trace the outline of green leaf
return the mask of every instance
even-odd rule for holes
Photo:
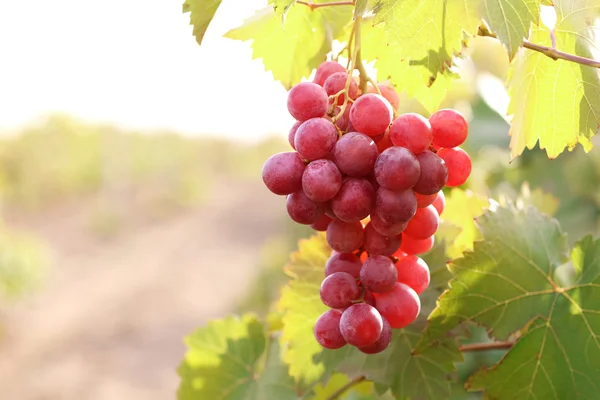
[[[179,374],[182,378],[178,393],[178,399],[183,400],[212,399],[235,400],[262,400],[266,399],[291,400],[300,398],[292,380],[288,375],[286,365],[282,363],[279,354],[279,344],[274,340],[266,340],[264,325],[251,315],[240,318],[231,317],[211,322],[207,327],[199,329],[186,339],[188,349],[185,359],[179,369]]]
[[[190,24],[194,27],[193,32],[198,44],[201,44],[205,33],[218,8],[220,5],[222,0],[185,0],[183,6],[183,12],[185,13],[190,12]]]
[[[341,389],[347,386],[352,381],[346,374],[334,373],[324,386],[320,384],[315,386],[314,391],[315,395],[309,399],[311,400],[328,400]],[[351,386],[351,389],[345,392],[344,400],[373,400],[374,392],[374,386],[372,382],[364,381]]]
[[[596,132],[600,118],[600,79],[595,68],[563,60],[554,60],[538,52],[521,48],[512,64],[509,93],[511,98],[508,113],[513,116],[510,132],[511,138],[510,146],[512,157],[518,157],[526,148],[531,149],[539,142],[540,149],[545,149],[549,158],[555,158],[567,148],[571,151],[579,142],[587,152],[592,148],[591,138]],[[556,47],[564,52],[594,59],[594,28],[586,22],[600,16],[600,4],[580,0],[568,1],[554,1],[557,14],[556,33]],[[545,46],[551,46],[550,33],[548,29],[540,27],[532,30],[530,38],[531,42]]]
[[[273,6],[274,9],[278,16],[282,16],[286,14],[289,9],[295,4],[296,0],[269,0],[269,4]]]
[[[325,7],[312,11],[308,6],[289,7],[282,26],[281,17],[276,14],[271,6],[259,11],[252,17],[245,21],[243,25],[226,33],[224,37],[243,41],[252,40],[253,59],[262,59],[265,69],[272,72],[275,79],[279,81],[288,89],[305,78],[309,77],[313,69],[322,63],[331,49],[332,40],[340,35],[352,17],[352,7]]]

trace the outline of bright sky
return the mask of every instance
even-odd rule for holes
[[[168,128],[190,134],[206,133],[253,139],[274,133],[286,134],[293,121],[286,110],[284,89],[264,70],[260,61],[252,61],[249,44],[222,38],[222,34],[239,24],[255,10],[266,5],[266,0],[224,0],[200,47],[193,37],[188,15],[181,14],[181,1],[135,0],[30,0],[26,1],[0,1],[0,130],[12,129],[52,112],[62,112],[92,121],[110,122],[126,127],[150,129]]]

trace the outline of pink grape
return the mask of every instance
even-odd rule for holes
[[[382,221],[391,224],[397,224],[407,222],[415,215],[417,208],[417,204],[415,196],[412,190],[408,189],[400,192],[395,192],[381,187],[377,191],[374,212]]]
[[[390,325],[394,329],[399,329],[407,326],[416,320],[420,311],[420,301],[416,292],[406,284],[396,282],[392,289],[384,293],[374,293],[376,300],[376,307],[383,318],[387,319]],[[343,330],[341,335],[344,335]],[[342,321],[344,317],[342,314]]]
[[[366,179],[358,178],[347,178],[343,179],[342,185],[337,194],[331,202],[332,209],[337,218],[346,222],[354,222],[359,221],[367,217],[372,210],[375,198],[375,192],[371,185]]]
[[[419,162],[421,174],[413,188],[415,192],[425,195],[431,195],[437,193],[443,188],[447,181],[448,175],[448,170],[444,161],[437,155],[430,151],[426,151],[416,156]]]
[[[433,113],[429,119],[432,128],[433,138],[433,144],[438,147],[443,148],[452,148],[461,145],[466,139],[468,135],[468,123],[461,113],[452,109],[443,109]]]
[[[332,96],[345,89],[346,84],[348,79],[348,73],[344,71],[345,72],[338,72],[334,73],[328,77],[323,86],[328,95],[328,96]],[[350,85],[348,91],[349,98],[353,100],[358,97],[358,86],[356,82],[351,79]],[[345,94],[340,94],[337,99],[337,105],[343,105],[345,98]]]
[[[401,115],[393,121],[390,130],[390,138],[392,143],[396,146],[401,146],[408,149],[414,154],[418,154],[428,150],[432,142],[432,131],[431,126],[428,120],[422,116],[416,113],[407,113]]]
[[[282,195],[288,195],[301,189],[302,183],[302,177],[305,167],[304,163],[297,153],[293,152],[282,152],[271,156],[264,164],[262,172],[262,177],[263,181],[269,190],[275,194]]]
[[[448,169],[448,179],[446,185],[450,187],[460,186],[467,181],[472,169],[472,164],[469,155],[461,148],[456,147],[454,148],[443,148],[438,151],[437,155],[444,160]]]
[[[333,219],[323,213],[314,223],[310,224],[310,227],[316,231],[326,231],[327,228],[329,224],[332,220]]]
[[[415,239],[423,240],[433,235],[437,231],[439,224],[439,216],[436,209],[432,204],[424,208],[418,208],[414,217],[409,221],[405,230],[404,229],[404,234]]]
[[[363,264],[360,260],[358,256],[352,253],[336,253],[331,256],[327,261],[325,267],[325,276],[328,276],[336,272],[344,272],[349,274],[355,278],[359,278],[361,268]]]
[[[391,236],[384,236],[375,229],[371,221],[366,226],[364,230],[364,249],[371,255],[391,255],[399,249],[401,239],[399,235]]]
[[[351,275],[345,272],[335,272],[324,279],[321,285],[320,292],[321,299],[324,304],[332,308],[342,309],[350,306],[352,302],[360,297],[360,290],[355,278]]]
[[[376,94],[364,94],[357,99],[354,103],[350,115],[350,120],[353,126],[356,130],[369,136],[376,136],[385,132],[392,120],[393,116],[393,112],[392,107],[384,97]]]
[[[309,225],[315,223],[323,214],[323,205],[313,201],[308,198],[302,190],[288,195],[286,203],[286,208],[291,219],[300,224],[304,224]]]
[[[338,349],[346,345],[346,341],[343,337],[340,330],[340,322],[342,314],[340,310],[333,309],[327,311],[320,316],[317,320],[314,327],[314,335],[318,343],[325,348],[335,350],[333,349]]]
[[[325,202],[332,199],[338,192],[342,185],[342,175],[333,161],[323,159],[313,161],[306,166],[302,178],[302,187],[307,197],[316,202]]]
[[[388,256],[380,255],[370,255],[364,263],[360,273],[360,282],[366,289],[374,293],[383,293],[392,289],[396,283],[398,271],[391,260]]]
[[[437,199],[438,195],[438,193],[437,193],[430,195],[423,195],[415,192],[415,196],[417,200],[417,208],[422,208],[426,207],[430,205]]]
[[[441,215],[445,207],[445,196],[443,191],[439,191],[438,195],[432,204],[436,209],[438,211],[438,215],[442,216]]]
[[[364,290],[363,297],[363,302],[372,306],[375,307],[376,303],[375,302],[375,298],[373,294],[369,291],[368,290]]]
[[[296,132],[295,139],[295,147],[297,152],[305,159],[311,161],[318,159],[325,158],[330,154],[337,140],[338,136],[336,128],[331,122],[324,118],[312,118],[301,124]]]
[[[377,148],[374,141],[369,136],[355,132],[349,132],[341,137],[334,146],[333,153],[334,160],[341,172],[351,177],[365,177],[372,171],[378,156]]]
[[[350,253],[358,249],[362,246],[364,238],[364,232],[362,224],[359,222],[354,222],[350,223],[337,220],[333,220],[329,225],[326,232],[327,241],[331,248],[342,253]]]
[[[389,136],[389,129],[383,134],[382,134],[380,139],[376,141],[377,148],[379,153],[381,153],[387,149],[393,146],[393,144],[390,139]]]
[[[382,95],[390,104],[394,110],[398,110],[400,103],[400,99],[398,94],[395,89],[387,85],[383,84],[378,84],[377,86]],[[368,93],[377,93],[376,89],[373,86],[369,85],[368,89]]]
[[[383,325],[381,334],[379,338],[371,345],[357,348],[358,350],[366,354],[375,354],[380,353],[388,347],[391,342],[392,338],[392,329],[389,323],[386,319],[382,317],[382,321]]]
[[[314,118],[318,118],[322,117],[326,114],[328,106],[328,97],[326,91],[320,86],[311,82],[301,82],[293,87],[288,93],[287,104],[288,110],[293,117],[299,121],[305,121]]]
[[[344,311],[340,320],[340,331],[345,340],[351,345],[359,347],[363,347],[371,345],[376,342],[382,333],[383,325],[382,317],[375,308],[365,303],[358,303],[352,305]]]
[[[423,240],[415,239],[403,233],[401,243],[400,250],[410,255],[422,254],[427,252],[431,250],[435,242],[434,235],[428,238]]]
[[[328,77],[337,72],[346,72],[346,69],[342,65],[335,61],[326,61],[321,64],[317,69],[313,82],[321,86],[323,86]]]
[[[395,266],[397,270],[397,282],[404,283],[410,287],[419,295],[426,290],[430,282],[430,272],[428,266],[425,261],[418,257],[413,255],[408,255],[401,258],[396,262]]]
[[[393,146],[383,151],[378,157],[375,163],[374,170],[375,176],[380,186],[395,191],[399,191],[412,188],[419,179],[421,173],[419,161],[415,155],[405,148]]]
[[[375,231],[376,231],[382,235],[387,236],[397,236],[401,234],[405,229],[408,223],[402,222],[394,224],[389,224],[383,221],[376,213],[372,213],[370,217],[370,223]]]
[[[302,123],[303,122],[298,121],[294,123],[294,124],[290,129],[289,133],[288,134],[288,143],[289,141],[291,147],[295,150],[295,142],[294,144],[296,132],[298,128]]]
[[[348,130],[349,118],[349,114],[352,106],[353,105],[349,103],[346,108],[343,114],[336,120],[335,124],[338,128],[340,131],[345,132]],[[338,116],[341,111],[340,107],[336,107],[334,110],[334,116]]]

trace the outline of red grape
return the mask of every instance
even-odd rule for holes
[[[302,178],[302,187],[307,197],[316,202],[325,202],[332,199],[338,192],[342,185],[342,175],[333,161],[323,159],[313,161],[306,166]]]
[[[329,76],[325,82],[323,86],[329,97],[345,89],[346,84],[348,79],[348,73],[344,71],[345,72],[337,72]],[[348,91],[349,98],[353,100],[358,97],[358,85],[352,78]],[[340,94],[337,99],[337,105],[343,105],[345,98],[345,94]]]
[[[362,352],[366,354],[375,354],[379,353],[383,351],[388,347],[391,342],[392,338],[392,329],[389,323],[386,319],[382,317],[383,328],[380,337],[371,345],[357,348]]]
[[[346,72],[346,69],[342,65],[335,61],[326,61],[321,64],[317,69],[313,82],[321,86],[323,86],[328,77],[337,72]]]
[[[446,185],[450,187],[460,186],[467,180],[471,172],[472,166],[471,160],[468,154],[462,149],[457,147],[455,148],[443,148],[438,151],[437,155],[444,160],[448,169],[448,179]]]
[[[263,167],[262,174],[263,181],[269,190],[274,193],[280,195],[286,195],[300,190],[302,185],[302,177],[305,167],[304,163],[297,153],[293,152],[282,152],[271,156],[265,163]]]
[[[460,145],[466,140],[468,133],[468,125],[463,115],[457,111],[452,109],[443,109],[434,113],[429,119],[432,128],[433,136],[433,144],[442,148],[452,148]]]
[[[390,147],[382,152],[378,157],[375,163],[374,171],[377,182],[383,187],[395,191],[399,191],[411,188],[419,180],[420,174],[420,165],[417,157],[404,147]]]
[[[441,215],[444,209],[445,205],[445,196],[443,191],[439,191],[438,195],[432,204],[436,209],[438,211],[438,215],[442,216]]]
[[[329,224],[332,220],[333,219],[328,216],[324,214],[318,218],[316,222],[310,224],[310,227],[316,231],[326,231],[327,228]]]
[[[340,330],[345,340],[350,344],[354,346],[361,347],[372,345],[380,336],[383,328],[383,324],[381,316],[375,308],[365,303],[358,303],[352,305],[343,312],[340,322]]]
[[[328,276],[336,272],[345,272],[358,279],[360,274],[360,270],[362,267],[362,263],[357,255],[350,253],[336,253],[331,256],[327,261],[325,267],[325,276]]]
[[[400,283],[396,283],[390,291],[383,293],[375,293],[376,303],[376,307],[383,318],[387,319],[393,329],[399,329],[407,326],[415,321],[420,311],[420,301],[416,292],[407,285]],[[345,318],[342,314],[342,320]],[[344,335],[343,330],[341,335]]]
[[[387,236],[397,236],[401,234],[404,230],[408,224],[406,222],[402,222],[393,224],[389,224],[385,222],[380,218],[378,214],[372,213],[370,217],[370,223],[373,227],[375,231],[376,231],[382,235]]]
[[[376,198],[374,212],[383,222],[390,224],[397,224],[409,221],[415,215],[417,208],[416,199],[412,190],[408,189],[400,192],[396,192],[383,188],[379,188],[376,193]]]
[[[301,82],[293,87],[288,93],[287,106],[290,113],[297,121],[305,121],[314,118],[322,117],[326,114],[328,106],[328,97],[326,91],[320,86],[311,82]]]
[[[298,121],[297,120],[291,128],[288,134],[288,141],[293,149],[295,150],[295,142],[294,144],[296,132],[298,128],[302,123],[303,122]]]
[[[324,304],[332,308],[342,309],[351,306],[352,302],[360,297],[360,290],[355,278],[351,275],[345,272],[335,272],[324,279],[321,285],[320,292],[321,299]]]
[[[343,179],[342,185],[339,191],[331,202],[332,209],[337,218],[346,222],[352,222],[359,221],[367,217],[370,213],[373,207],[375,196],[375,192],[368,180],[361,178],[347,178]]]
[[[286,207],[289,215],[291,219],[300,224],[305,224],[307,225],[315,223],[323,214],[323,205],[313,201],[308,198],[303,191],[297,191],[287,196]]]
[[[359,132],[372,136],[376,136],[385,132],[392,120],[393,116],[393,111],[391,106],[385,98],[376,94],[366,94],[361,96],[354,102],[350,115],[350,120],[354,128]]]
[[[335,124],[341,132],[345,132],[348,130],[349,120],[349,115],[352,105],[353,104],[348,103],[346,108],[343,114],[336,120]],[[337,116],[340,112],[341,111],[340,107],[336,107],[334,110],[334,116]]]
[[[333,220],[329,225],[326,232],[327,241],[331,248],[342,253],[349,253],[358,249],[362,246],[364,238],[364,232],[362,224],[358,222],[349,223],[338,220]]]
[[[397,270],[390,258],[383,255],[370,255],[364,263],[360,273],[360,282],[366,289],[374,293],[383,293],[392,289],[397,281]]]
[[[367,291],[369,290],[364,290],[363,297],[363,302],[372,306],[375,307],[375,298],[371,291]]]
[[[310,161],[327,157],[333,148],[337,140],[338,136],[337,130],[331,122],[324,118],[312,118],[301,124],[296,132],[295,139],[295,147],[297,152],[305,159]]]
[[[397,281],[405,284],[412,288],[417,294],[420,294],[426,290],[430,282],[430,272],[428,266],[425,261],[418,257],[413,255],[407,255],[407,256],[400,258],[395,265],[398,274]]]
[[[378,155],[377,148],[374,141],[369,136],[356,132],[349,132],[341,137],[334,146],[333,153],[334,160],[341,172],[351,177],[363,177],[369,174],[372,170]]]
[[[333,309],[327,311],[320,316],[317,320],[314,327],[314,335],[318,343],[325,348],[330,349],[338,349],[342,347],[346,344],[346,340],[343,337],[340,330],[340,322],[342,314],[342,311]]]
[[[448,175],[448,170],[443,160],[431,151],[426,151],[416,156],[420,166],[420,176],[412,189],[416,192],[425,195],[431,195],[438,192],[443,188],[447,181]]]
[[[366,226],[364,230],[364,249],[372,255],[390,255],[397,251],[400,245],[401,238],[397,235],[393,236],[385,236],[375,230],[371,220]]]
[[[400,250],[410,255],[421,254],[425,253],[432,249],[435,242],[434,235],[428,238],[423,240],[415,239],[403,233],[401,243]]]
[[[438,196],[438,193],[437,193],[430,195],[423,195],[415,192],[415,196],[417,201],[417,207],[420,208],[424,208],[430,205],[435,201]]]
[[[409,221],[403,234],[411,237],[414,239],[424,240],[433,235],[437,231],[439,224],[439,216],[436,209],[432,204],[424,208],[418,208],[414,217]]]
[[[398,110],[400,101],[399,96],[395,89],[387,85],[383,84],[378,84],[377,86],[381,94],[390,104],[394,110]],[[368,89],[368,93],[377,93],[377,90],[373,86],[369,85]]]
[[[376,144],[378,152],[381,153],[387,149],[393,146],[393,144],[390,139],[389,134],[389,129],[383,134],[382,134],[380,139],[376,141]]]
[[[421,153],[428,149],[432,141],[432,133],[431,126],[428,120],[422,116],[416,113],[407,113],[401,115],[393,121],[390,129],[390,141],[396,146],[401,146],[406,148],[415,154]]]

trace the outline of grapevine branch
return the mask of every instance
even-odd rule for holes
[[[299,0],[295,2],[298,4],[302,4],[307,6],[312,10],[323,7],[330,6],[350,6],[354,5],[354,1],[341,1],[325,3],[313,3],[311,0],[307,1],[301,1]]]
[[[512,341],[507,341],[505,342],[499,342],[479,343],[463,345],[459,347],[459,351],[464,352],[473,352],[477,351],[494,350],[509,349],[516,343]]]
[[[327,400],[334,400],[338,399],[347,391],[354,386],[366,380],[366,377],[361,375],[353,379],[343,386],[341,387],[335,392],[332,395],[327,398]]]

